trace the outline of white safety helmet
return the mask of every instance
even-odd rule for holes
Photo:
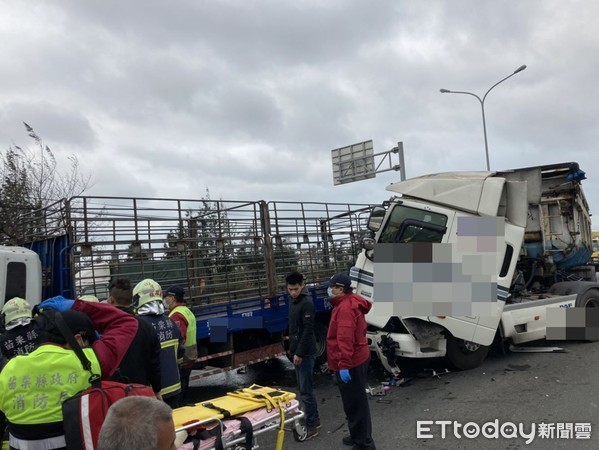
[[[134,303],[136,306],[138,308],[147,303],[154,301],[158,301],[162,303],[162,299],[163,301],[161,286],[155,281],[151,279],[144,279],[136,285],[133,291]]]
[[[98,298],[95,296],[91,294],[88,294],[78,297],[79,300],[90,302],[99,302]]]
[[[18,297],[14,297],[5,303],[2,309],[2,313],[5,317],[5,323],[8,324],[18,319],[23,318],[30,319],[32,316],[32,307],[25,299]]]

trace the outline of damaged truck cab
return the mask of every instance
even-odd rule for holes
[[[595,280],[594,270],[585,264],[591,254],[591,224],[588,206],[580,184],[585,175],[575,162],[497,172],[454,172],[422,176],[390,185],[387,189],[399,195],[372,210],[368,225],[373,235],[362,240],[363,249],[350,273],[358,293],[374,302],[367,319],[369,324],[368,336],[371,347],[389,371],[397,373],[396,357],[417,358],[446,357],[451,366],[458,369],[471,369],[483,362],[494,339],[508,340],[517,344],[545,338],[547,309],[555,307],[599,307],[599,284],[584,279]],[[393,255],[392,260],[376,257],[383,253]],[[430,248],[428,258],[417,249]],[[439,261],[434,254],[447,254]],[[466,280],[471,287],[464,290]],[[483,306],[483,314],[476,306]]]

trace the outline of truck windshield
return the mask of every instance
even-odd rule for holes
[[[396,243],[419,242],[441,242],[444,234],[444,230],[447,222],[447,216],[429,211],[421,210],[400,205],[396,205],[393,210],[379,238],[379,243]]]

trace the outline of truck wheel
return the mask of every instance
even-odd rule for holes
[[[582,296],[577,299],[575,303],[575,307],[594,308],[599,308],[599,289],[590,289],[585,292]],[[598,339],[585,339],[588,341],[594,342]]]
[[[449,363],[454,369],[463,370],[469,370],[477,367],[483,362],[487,355],[489,350],[489,346],[485,346],[461,339],[456,338],[450,334],[447,338],[446,356]]]
[[[324,324],[319,322],[315,322],[314,327],[315,340],[316,344],[315,363],[315,367],[319,367],[327,362],[326,339],[328,328],[328,326]]]
[[[575,307],[598,308],[599,306],[599,289],[590,289],[576,300]]]

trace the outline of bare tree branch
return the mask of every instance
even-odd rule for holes
[[[8,148],[4,155],[0,159],[0,243],[7,244],[17,244],[23,241],[25,232],[19,225],[20,219],[52,204],[62,199],[80,195],[91,187],[91,174],[82,174],[78,159],[75,155],[71,155],[67,158],[68,166],[64,168],[59,167],[55,156],[49,146],[45,145],[42,139],[29,124],[23,122],[29,137],[33,139],[35,144],[33,149],[14,145]]]

